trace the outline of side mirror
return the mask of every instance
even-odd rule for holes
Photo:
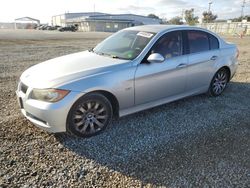
[[[161,54],[157,53],[154,53],[150,55],[147,59],[148,62],[153,63],[162,63],[165,59]]]

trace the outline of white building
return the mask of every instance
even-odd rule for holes
[[[40,25],[40,20],[29,17],[22,17],[20,18],[16,18],[14,24],[14,28],[17,29],[33,29]]]
[[[110,14],[95,12],[91,12],[87,13],[66,13],[61,15],[53,16],[52,19],[52,25],[57,25],[62,26],[73,25],[77,24],[80,31],[95,31],[114,32],[119,30],[125,28],[138,25],[155,24],[160,24],[162,20],[160,19],[152,18],[144,16],[132,14]]]
[[[80,17],[87,17],[97,15],[106,15],[105,13],[91,12],[85,12],[83,13],[68,13],[52,16],[52,25],[56,26],[56,25],[60,26],[64,26],[63,27],[68,25],[68,20],[70,19],[74,19],[74,18],[76,19]]]

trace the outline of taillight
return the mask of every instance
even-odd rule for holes
[[[236,58],[238,59],[239,55],[239,49],[237,48]]]

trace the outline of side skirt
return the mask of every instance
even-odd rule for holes
[[[193,91],[183,94],[169,97],[161,99],[156,101],[152,101],[147,103],[137,105],[130,108],[122,109],[119,112],[119,117],[121,117],[138,112],[144,110],[148,109],[161,105],[178,100],[184,98],[201,94],[207,92],[208,88],[207,86],[200,88],[197,90]]]

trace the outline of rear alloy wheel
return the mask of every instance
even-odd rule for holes
[[[89,137],[97,134],[104,130],[106,127],[110,122],[112,118],[112,107],[108,99],[104,96],[98,93],[92,93],[86,95],[81,98],[74,104],[69,113],[67,121],[67,129],[72,133],[77,136],[84,137]]]
[[[224,68],[223,68],[216,72],[216,74],[214,76],[210,85],[209,92],[211,96],[218,96],[223,92],[227,85],[229,79],[229,75],[227,70]]]

